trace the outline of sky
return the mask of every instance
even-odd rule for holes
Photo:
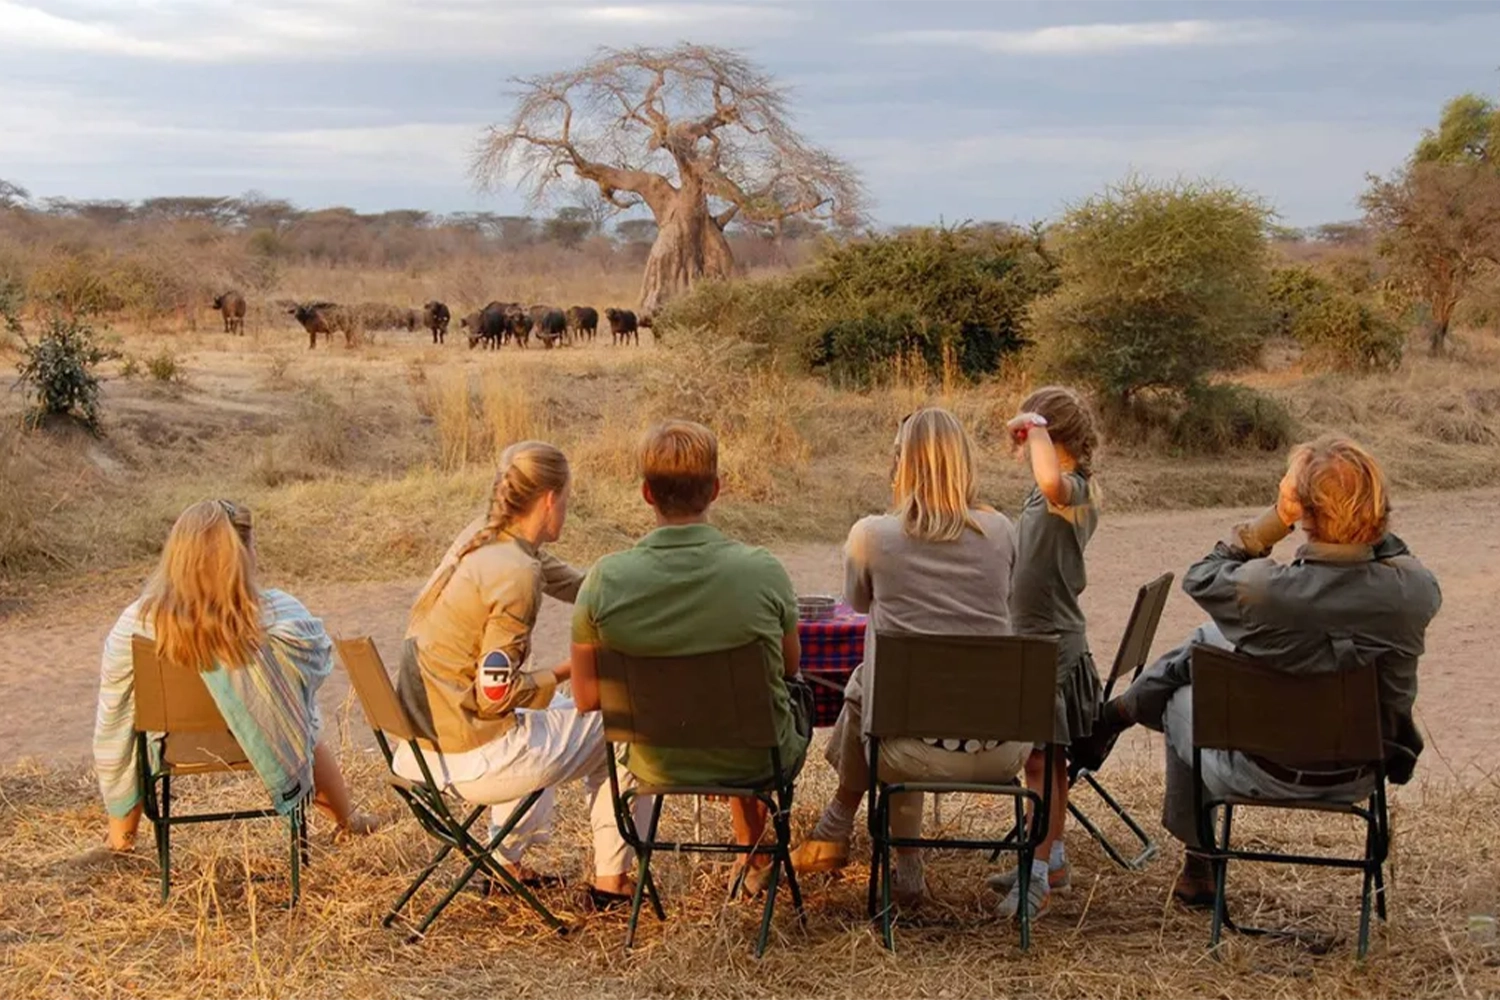
[[[1043,219],[1132,172],[1160,178],[1209,178],[1250,188],[1296,227],[1355,217],[1366,174],[1396,168],[1448,98],[1469,90],[1500,97],[1500,3],[1386,2],[1382,3],[910,2],[709,2],[610,4],[580,0],[0,0],[0,175],[42,197],[138,199],[166,195],[230,195],[255,190],[307,207],[522,212],[527,204],[518,190],[478,191],[467,170],[481,128],[506,116],[516,76],[571,68],[602,45],[669,44],[682,40],[740,48],[788,85],[799,128],[862,172],[876,220],[884,224]]]

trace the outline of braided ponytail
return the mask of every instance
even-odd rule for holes
[[[455,543],[456,551],[443,561],[420,595],[412,611],[411,623],[415,624],[435,605],[463,559],[472,553],[501,539],[515,522],[526,515],[545,494],[559,492],[567,486],[570,475],[567,459],[556,446],[536,441],[526,441],[512,445],[504,451],[493,485],[486,515],[477,525],[464,530],[469,533],[467,540],[461,535],[462,544]]]

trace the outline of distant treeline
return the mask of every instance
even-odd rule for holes
[[[613,218],[602,204],[567,205],[547,216],[503,215],[491,212],[436,213],[407,209],[365,214],[346,207],[302,209],[287,201],[253,193],[232,197],[171,196],[132,201],[34,198],[20,185],[0,179],[0,239],[33,247],[38,243],[113,244],[118,236],[138,241],[156,234],[211,240],[237,236],[250,254],[289,263],[402,268],[434,263],[447,258],[549,245],[575,250],[593,243],[595,252],[612,248],[633,265],[642,262],[656,236],[656,224],[648,218]],[[811,241],[820,231],[814,223],[797,223],[774,235],[743,229],[735,234],[736,254],[748,268],[786,262],[797,244]]]

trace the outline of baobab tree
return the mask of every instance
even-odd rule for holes
[[[809,144],[792,126],[785,89],[739,53],[715,47],[683,44],[667,49],[604,49],[578,69],[518,80],[517,104],[509,122],[486,129],[474,158],[473,173],[483,187],[514,181],[529,187],[533,202],[542,200],[550,186],[571,176],[596,185],[602,197],[620,209],[644,203],[656,219],[657,235],[645,267],[639,304],[645,314],[702,278],[729,276],[734,260],[723,229],[736,218],[763,226],[794,217],[812,217],[852,226],[862,217],[863,192],[855,170],[834,154]]]

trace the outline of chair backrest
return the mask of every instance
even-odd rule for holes
[[[1160,620],[1174,579],[1174,574],[1167,572],[1139,589],[1121,643],[1118,648],[1108,681],[1113,682],[1140,669],[1147,663]]]
[[[415,728],[400,701],[373,640],[370,636],[344,640],[337,640],[335,644],[340,659],[344,665],[365,715],[372,728],[398,740],[409,741],[416,739]]]
[[[179,668],[164,668],[156,655],[154,640],[136,634],[132,639],[132,661],[134,681],[134,727],[137,732],[164,733],[163,759],[167,764],[224,767],[238,766],[246,761],[246,754],[229,728],[198,671]]]
[[[1055,639],[1039,637],[944,635],[878,632],[872,686],[867,707],[867,731],[882,739],[902,737],[993,740],[1049,743],[1055,739],[1057,648]]]
[[[1264,757],[1291,768],[1330,769],[1376,763],[1383,759],[1377,674],[1375,664],[1316,674],[1289,674],[1245,656],[1214,647],[1196,645],[1192,651],[1193,740],[1197,748],[1239,751]]]
[[[597,650],[597,672],[606,739],[612,742],[670,748],[713,749],[768,749],[778,745],[765,654],[758,641],[733,649],[679,657],[635,657],[605,648]]]
[[[176,733],[228,733],[228,726],[197,670],[178,668],[164,668],[155,654],[155,642],[141,634],[132,637],[132,657],[134,681],[135,729],[141,732]]]

